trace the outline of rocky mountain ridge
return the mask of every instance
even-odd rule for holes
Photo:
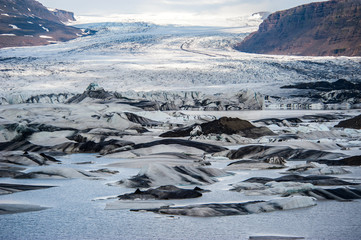
[[[260,26],[258,31],[251,34],[242,42],[236,46],[238,50],[251,53],[291,55],[312,56],[361,56],[361,30],[359,26],[361,25],[361,2],[358,0],[331,0],[324,2],[318,2],[300,6],[271,14]]]
[[[73,13],[58,9],[50,10],[37,1],[33,0],[0,0],[0,48],[9,47],[30,46],[45,45],[63,41],[67,41],[85,35],[84,31],[75,27],[67,26],[64,23],[75,20]]]

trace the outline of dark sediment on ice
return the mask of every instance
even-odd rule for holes
[[[184,199],[201,197],[203,195],[198,190],[196,190],[200,188],[190,189],[184,189],[171,185],[166,185],[154,189],[150,189],[143,191],[142,191],[138,189],[133,193],[120,195],[118,198],[120,200],[133,200],[137,199],[146,200],[152,199],[161,200],[180,199]]]

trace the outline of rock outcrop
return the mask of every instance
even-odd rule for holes
[[[72,21],[76,21],[75,16],[74,18],[74,13],[72,12],[67,11],[58,9],[49,9],[53,15],[54,15],[63,23],[71,22]]]
[[[61,10],[57,10],[51,11],[35,0],[0,0],[0,48],[9,47],[30,46],[45,45],[57,42],[67,41],[87,34],[81,30],[74,27],[64,25],[64,22],[71,20],[75,20],[72,13]]]
[[[272,135],[276,135],[266,127],[257,127],[248,121],[237,118],[222,117],[220,119],[205,123],[192,125],[187,127],[175,129],[171,131],[161,134],[160,137],[178,137],[195,136],[213,134],[237,134],[243,137],[252,138],[258,138],[263,136]]]
[[[271,14],[260,26],[258,31],[253,33],[235,48],[245,52],[267,54],[297,55],[318,56],[361,56],[361,30],[359,26],[361,25],[361,2],[358,0],[331,0],[324,2],[318,2],[300,6]]]

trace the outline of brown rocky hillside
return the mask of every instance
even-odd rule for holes
[[[293,55],[316,56],[361,56],[361,0],[332,0],[330,1],[313,3],[274,13],[269,16],[260,26],[258,31],[250,35],[242,42],[236,46],[238,50],[251,53]]]
[[[9,47],[45,45],[61,41],[67,41],[78,37],[84,35],[81,29],[64,25],[64,22],[75,20],[73,14],[69,12],[61,10],[57,10],[51,11],[35,0],[0,0],[0,48]]]

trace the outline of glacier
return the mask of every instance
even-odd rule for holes
[[[344,158],[361,155],[361,130],[335,127],[340,121],[359,115],[361,111],[346,101],[326,107],[320,102],[313,102],[301,95],[313,90],[289,89],[279,87],[300,82],[335,81],[342,78],[355,83],[360,82],[360,57],[307,57],[260,55],[237,52],[231,47],[257,28],[261,20],[233,19],[233,24],[227,27],[219,26],[171,25],[141,20],[89,23],[77,25],[82,28],[96,30],[95,34],[70,41],[46,46],[0,49],[0,146],[5,154],[1,154],[0,165],[1,184],[5,189],[0,197],[0,207],[24,213],[0,215],[0,239],[195,239],[250,239],[252,235],[296,235],[311,239],[358,239],[361,234],[359,216],[361,212],[361,200],[346,202],[317,199],[317,206],[302,208],[314,204],[316,200],[308,197],[284,198],[280,195],[288,192],[293,194],[303,189],[313,189],[313,185],[296,182],[278,183],[245,183],[246,179],[278,179],[285,171],[303,168],[311,160],[342,162]],[[276,134],[252,139],[236,134],[203,134],[192,138],[162,139],[159,135],[176,127],[185,127],[212,121],[226,116],[248,120],[258,127],[267,127]],[[258,214],[205,218],[130,212],[129,209],[144,209],[165,206],[232,206],[261,201],[252,212],[265,212]],[[192,188],[202,184],[206,191],[201,198],[166,201],[114,201],[114,197],[134,191],[142,181],[156,186],[173,183],[179,187]],[[259,157],[269,160],[283,160],[283,169],[257,167],[250,170],[239,167],[232,169],[226,166],[238,161],[262,163]],[[360,188],[361,166],[343,166],[344,172],[336,179],[345,180],[355,192]],[[258,146],[253,152],[231,159],[228,154],[241,148],[248,149],[254,145]],[[162,109],[139,104],[144,102],[165,103],[173,102]],[[24,191],[10,190],[8,186],[19,186],[24,189],[34,186],[41,189]],[[291,209],[287,211],[265,211],[281,205]],[[336,167],[326,172],[334,177]],[[296,171],[301,176],[311,172]],[[291,110],[299,108],[318,110]],[[218,151],[205,151],[211,147]],[[231,191],[238,187],[242,192]],[[348,110],[332,110],[344,107]]]
[[[309,82],[322,80],[333,81],[341,78],[358,82],[361,75],[359,69],[361,58],[357,57],[313,57],[279,56],[250,54],[239,52],[233,49],[234,44],[241,41],[251,31],[255,30],[259,22],[253,23],[252,28],[243,26],[239,27],[188,26],[174,25],[159,25],[148,22],[120,22],[90,23],[76,26],[86,29],[91,29],[97,31],[94,35],[83,37],[67,42],[38,47],[29,47],[0,49],[0,78],[2,82],[2,87],[0,91],[0,98],[9,102],[20,102],[32,96],[42,94],[63,93],[56,101],[60,101],[68,94],[80,93],[91,83],[95,82],[106,89],[110,89],[114,91],[130,93],[132,90],[138,92],[181,90],[214,93],[244,90],[249,89],[265,95],[280,97],[284,96],[297,95],[300,90],[290,89],[280,89],[281,86],[298,82]],[[304,98],[297,101],[306,101]]]

